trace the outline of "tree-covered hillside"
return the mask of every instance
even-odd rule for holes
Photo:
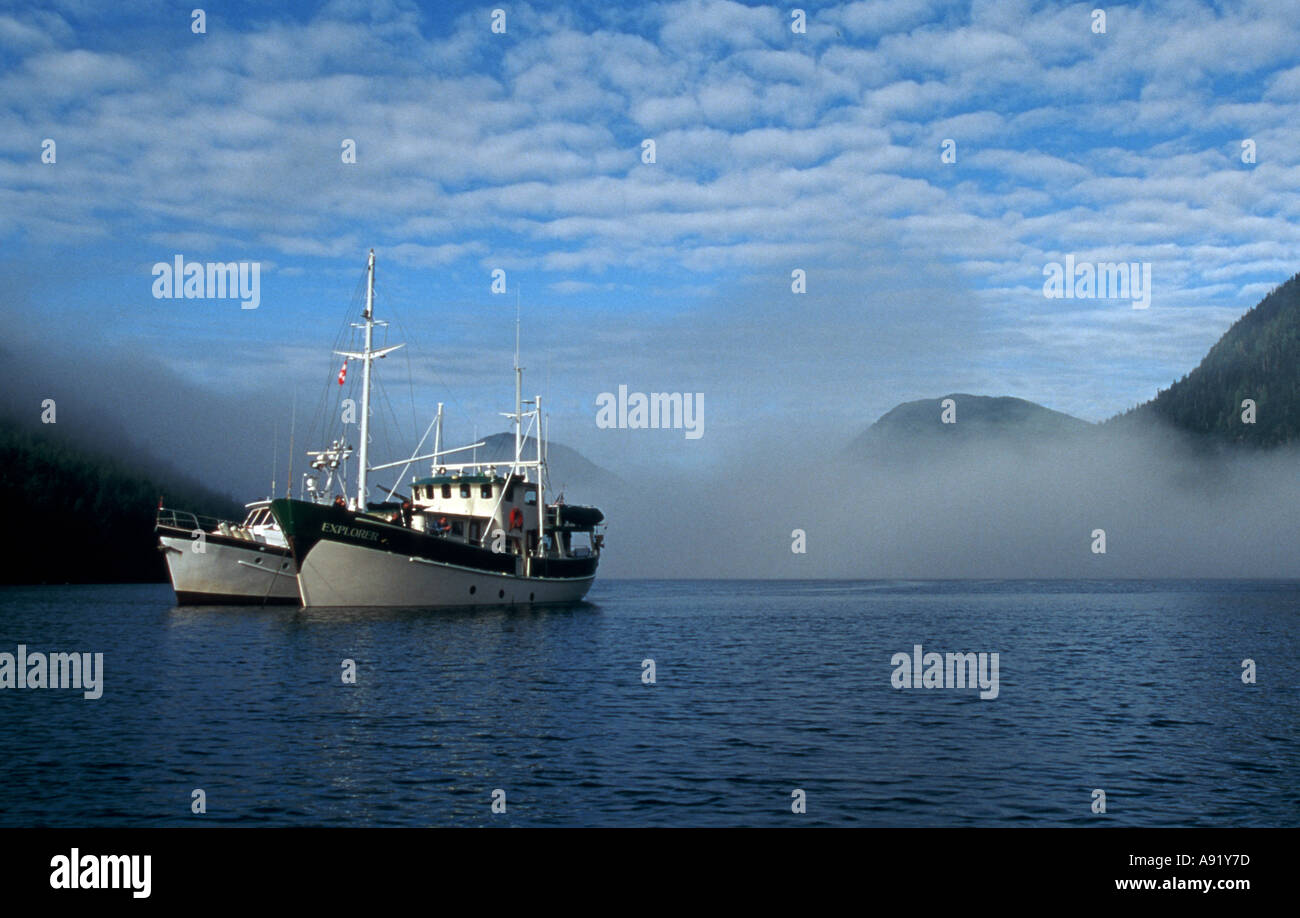
[[[175,473],[131,466],[111,456],[78,444],[50,429],[30,429],[0,418],[0,493],[6,494],[10,532],[0,570],[0,583],[74,583],[159,581],[167,577],[153,531],[155,512],[161,495],[169,505],[206,515],[243,518],[239,504]]]
[[[1274,290],[1232,326],[1207,354],[1198,367],[1151,400],[1111,420],[1127,423],[1160,419],[1176,429],[1222,441],[1272,446],[1300,439],[1300,273]],[[1255,424],[1243,422],[1243,400],[1255,402]]]

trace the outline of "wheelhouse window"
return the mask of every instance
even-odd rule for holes
[[[466,483],[462,483],[460,486],[460,491],[459,491],[461,499],[468,499],[470,496],[470,486]]]
[[[529,506],[535,506],[537,501],[537,493],[535,489],[528,489],[525,494],[525,504]]]
[[[443,484],[441,487],[441,494],[443,498],[448,499],[451,497],[451,488],[449,484]]]
[[[490,483],[485,483],[481,485],[480,494],[481,498],[486,499],[490,499],[492,496],[492,487]]]

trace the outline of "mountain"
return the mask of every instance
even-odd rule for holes
[[[943,397],[906,402],[891,409],[848,446],[846,453],[858,458],[905,459],[919,453],[931,453],[937,449],[959,448],[964,445],[994,441],[1025,445],[1073,436],[1093,430],[1092,424],[1023,399],[954,393]],[[953,423],[944,423],[944,401],[953,401]]]
[[[1181,431],[1219,442],[1274,446],[1300,439],[1300,273],[1272,291],[1232,326],[1210,350],[1196,368],[1153,399],[1106,422],[1121,428],[1134,423],[1148,426],[1157,421]],[[1242,401],[1248,399],[1255,401],[1255,424],[1243,423]]]
[[[550,486],[558,490],[569,489],[571,493],[567,496],[572,502],[583,503],[600,499],[600,494],[619,489],[624,484],[618,476],[596,465],[571,448],[551,441],[547,445]],[[503,432],[483,438],[486,445],[477,450],[472,461],[501,464],[514,461],[514,432]],[[536,438],[529,437],[524,440],[521,453],[524,459],[536,458]],[[459,461],[470,461],[468,455]]]
[[[1162,437],[1170,444],[1196,452],[1211,444],[1247,444],[1266,448],[1300,440],[1300,277],[1299,273],[1275,289],[1235,323],[1209,351],[1197,367],[1152,399],[1096,426],[1022,399],[955,394],[947,396],[957,403],[955,424],[941,423],[942,398],[908,402],[895,407],[853,441],[846,451],[853,456],[909,458],[954,445],[992,440],[1028,444],[1095,430],[1117,435],[1136,428]],[[1254,401],[1255,423],[1243,421],[1243,401]]]
[[[160,465],[140,465],[141,451],[124,446],[124,451],[134,458],[129,461],[86,445],[51,428],[28,427],[0,418],[0,492],[7,495],[10,518],[18,528],[7,542],[0,583],[88,583],[165,581],[165,568],[153,534],[155,511],[161,495],[169,505],[200,514],[242,518],[243,510],[236,502]]]

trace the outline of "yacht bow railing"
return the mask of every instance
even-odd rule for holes
[[[187,530],[191,532],[201,530],[211,532],[219,530],[223,523],[230,528],[240,524],[212,517],[197,515],[187,511],[165,508],[158,508],[155,525]]]

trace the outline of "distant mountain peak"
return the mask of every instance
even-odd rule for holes
[[[569,487],[574,490],[574,497],[592,497],[585,492],[589,487],[603,492],[623,484],[617,475],[593,463],[576,450],[552,440],[546,444],[550,483],[555,487]],[[507,464],[514,459],[514,432],[508,431],[481,437],[485,445],[459,461],[476,461],[485,464]],[[522,459],[536,458],[537,445],[535,437],[522,437]]]
[[[903,456],[956,444],[996,440],[1020,442],[1074,435],[1091,429],[1094,425],[1072,416],[1017,397],[977,395],[957,392],[937,397],[905,402],[888,411],[850,444],[847,451],[855,457]]]

